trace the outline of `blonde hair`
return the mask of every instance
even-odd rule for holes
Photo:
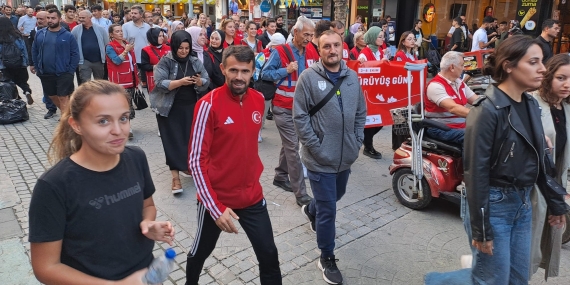
[[[364,31],[358,31],[358,32],[354,34],[354,36],[353,40],[355,45],[356,45],[357,40],[363,37],[365,33]]]
[[[66,109],[62,111],[60,121],[55,130],[52,141],[48,150],[48,160],[52,165],[69,156],[78,151],[82,145],[82,137],[76,133],[68,122],[70,117],[79,122],[80,115],[89,104],[94,96],[118,94],[124,95],[126,100],[130,102],[130,97],[123,87],[117,84],[104,80],[95,80],[86,82],[79,86],[71,96]]]

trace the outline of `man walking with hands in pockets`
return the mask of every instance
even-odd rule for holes
[[[319,37],[318,46],[321,60],[314,64],[299,76],[294,96],[293,117],[296,132],[302,145],[301,150],[301,158],[307,169],[314,197],[308,206],[302,206],[302,212],[309,219],[311,228],[317,234],[317,244],[322,253],[317,263],[319,269],[323,271],[323,279],[330,284],[340,284],[344,280],[337,266],[334,251],[336,204],[345,193],[351,166],[357,158],[364,139],[364,129],[366,118],[366,106],[362,90],[356,73],[347,67],[346,63],[342,60],[343,42],[340,35],[331,30],[327,30]]]

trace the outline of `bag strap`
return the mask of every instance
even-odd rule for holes
[[[343,81],[346,76],[338,79],[336,83],[326,96],[326,97],[322,99],[319,103],[309,110],[309,116],[311,117],[317,113],[326,103],[328,103],[335,93],[338,93],[339,88]]]
[[[157,50],[154,50],[151,46],[150,48],[157,57],[160,62],[161,56],[155,51]]]

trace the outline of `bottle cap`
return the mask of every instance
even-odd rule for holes
[[[172,248],[168,248],[165,252],[165,254],[166,258],[170,259],[174,259],[175,255],[176,257],[176,252]]]

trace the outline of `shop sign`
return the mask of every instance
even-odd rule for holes
[[[393,125],[393,120],[390,110],[408,106],[408,82],[407,71],[404,67],[405,63],[394,61],[368,61],[361,64],[358,60],[347,61],[347,66],[357,72],[358,77],[365,99],[367,106],[367,116],[366,127]],[[420,86],[419,73],[414,73],[411,80],[412,88],[412,105],[420,101]],[[427,76],[427,69],[424,74],[424,81]],[[425,60],[421,60],[416,63],[425,63]]]
[[[271,9],[271,3],[270,5],[269,1],[263,1],[260,6],[261,13],[262,12],[266,13],[269,12]]]
[[[322,19],[323,15],[323,11],[322,7],[302,6],[300,6],[300,14],[316,22],[317,21]]]
[[[536,29],[539,15],[539,11],[540,7],[538,4],[538,0],[518,0],[516,19],[518,20],[523,31],[532,31]]]

